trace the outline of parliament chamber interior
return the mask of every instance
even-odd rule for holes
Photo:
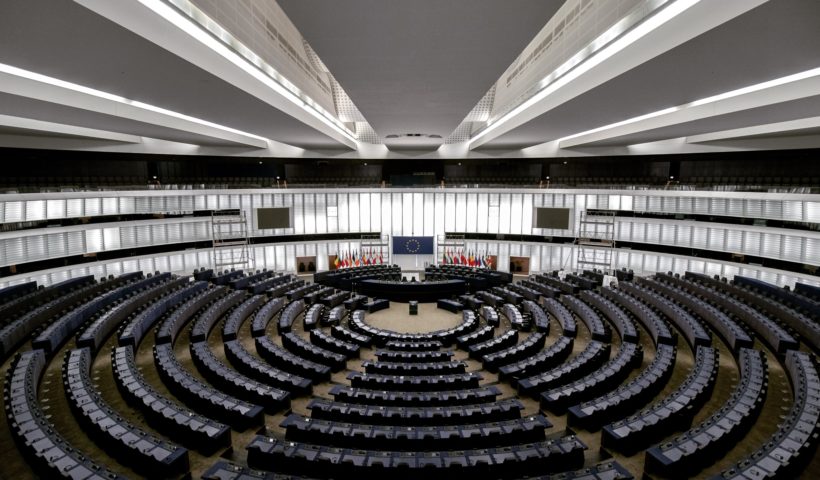
[[[4,419],[0,420],[0,479],[455,479],[820,479],[820,376],[820,1],[804,0],[9,0],[0,3],[0,377]]]

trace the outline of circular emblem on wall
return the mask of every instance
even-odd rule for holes
[[[405,248],[407,252],[414,253],[418,253],[420,249],[421,246],[419,242],[414,238],[410,238],[412,239],[407,240],[405,244]]]

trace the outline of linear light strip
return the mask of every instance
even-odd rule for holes
[[[339,120],[333,117],[314,101],[303,93],[293,84],[214,21],[186,0],[170,0],[174,7],[161,0],[139,0],[140,3],[190,36],[254,77],[291,102],[350,140],[357,143],[358,137],[342,125]],[[224,42],[243,47],[247,54],[242,56]],[[207,19],[207,26],[196,21],[195,15]]]
[[[544,85],[543,89],[531,98],[509,112],[471,138],[469,142],[470,147],[480,139],[509,121],[516,116],[568,84],[590,70],[665,24],[701,1],[702,0],[676,0],[625,34],[579,64],[574,56],[555,70],[564,71],[570,69],[566,74],[554,80],[550,80],[551,74],[541,81]],[[611,38],[618,35],[623,27],[619,22],[614,25],[598,38]]]
[[[128,106],[163,115],[217,130],[254,139],[269,145],[271,140],[257,135],[184,114],[120,96],[63,80],[33,72],[9,65],[0,63],[0,72],[9,75],[71,91]]]
[[[579,138],[638,123],[642,121],[704,106],[711,105],[742,96],[757,93],[809,79],[820,77],[820,67],[748,86],[700,99],[684,104],[664,109],[624,120],[568,136],[557,140],[560,147],[565,148],[562,143]],[[770,103],[775,100],[769,99],[761,103],[755,103],[751,108],[758,107]],[[702,118],[729,112],[722,111],[712,111],[710,115]],[[668,126],[668,122],[662,125],[658,125],[652,128]],[[737,107],[731,110],[736,111]]]

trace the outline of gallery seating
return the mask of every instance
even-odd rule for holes
[[[453,351],[404,351],[382,350],[376,350],[375,356],[379,361],[390,362],[413,363],[441,362],[450,360],[453,355]]]
[[[710,346],[712,342],[711,335],[698,320],[673,302],[650,289],[644,286],[628,282],[624,282],[618,286],[646,303],[661,312],[674,323],[677,328],[683,335],[689,345],[693,350],[700,346]]]
[[[106,285],[95,281],[94,277],[89,275],[75,278],[62,282],[55,287],[54,296],[49,295],[49,301],[39,305],[13,320],[9,321],[0,331],[0,359],[4,359],[8,355],[33,332],[44,324],[53,319],[64,310],[85,298],[93,298],[96,294],[105,289]]]
[[[611,346],[597,341],[591,341],[583,351],[566,363],[547,371],[528,377],[519,379],[516,383],[520,392],[535,396],[541,392],[569,383],[591,372],[601,366],[609,357]]]
[[[710,347],[698,346],[695,357],[695,364],[686,379],[675,391],[649,407],[627,418],[604,426],[602,433],[602,445],[629,454],[634,453],[673,431],[688,429],[691,425],[692,419],[700,406],[708,400],[715,385],[718,367],[718,351]]]
[[[284,308],[287,303],[287,299],[280,295],[269,300],[255,313],[251,326],[251,333],[253,337],[264,336],[268,325],[275,315],[279,313]],[[234,339],[230,336],[225,339]]]
[[[615,289],[610,287],[604,287],[600,290],[602,295],[616,304],[622,307],[641,323],[651,336],[655,345],[665,344],[674,346],[677,341],[677,336],[669,327],[650,307],[633,296],[619,289]]]
[[[544,311],[535,301],[526,300],[521,303],[520,309],[522,312],[528,314],[531,318],[536,331],[548,334],[550,330],[549,316]]]
[[[378,425],[424,426],[449,425],[460,425],[509,420],[521,418],[521,412],[525,406],[518,400],[510,399],[480,403],[442,403],[424,402],[414,406],[370,404],[364,403],[348,403],[320,398],[312,398],[307,406],[312,418],[334,420],[334,421]],[[434,396],[437,392],[431,392],[428,396]]]
[[[343,326],[337,325],[333,325],[330,330],[333,337],[342,340],[351,344],[359,345],[361,347],[369,347],[372,345],[373,341],[371,337],[353,331]]]
[[[442,391],[478,388],[479,382],[483,377],[479,374],[474,372],[448,375],[427,375],[411,376],[376,374],[371,374],[353,371],[345,377],[350,381],[352,387],[378,390],[401,391]]]
[[[222,286],[216,287],[204,290],[188,300],[182,305],[172,311],[158,326],[155,337],[156,344],[163,344],[168,343],[173,344],[182,328],[186,325],[196,312],[213,303],[223,299],[230,293],[228,287]],[[234,304],[240,302],[239,295],[233,295],[226,301],[215,305],[214,312],[210,315],[215,315],[217,311],[226,310]],[[242,295],[245,292],[232,292]]]
[[[501,393],[497,387],[491,386],[472,388],[464,388],[456,390],[434,390],[426,391],[380,390],[334,385],[329,392],[338,400],[353,403],[360,403],[373,405],[426,406],[449,405],[461,405],[490,402],[494,402]],[[471,379],[467,377],[465,383],[473,383]]]
[[[289,392],[293,395],[309,395],[312,391],[312,380],[279,369],[261,360],[247,351],[240,341],[232,340],[224,342],[224,352],[227,359],[236,370],[264,384]]]
[[[672,374],[676,356],[676,347],[662,344],[657,346],[655,356],[651,364],[631,381],[618,387],[610,392],[606,392],[598,397],[570,407],[568,411],[568,422],[569,426],[576,425],[591,431],[597,431],[604,425],[624,416],[632,413],[643,406],[663,388]]]
[[[253,300],[253,297],[248,297],[246,292],[242,291],[233,291],[217,301],[198,316],[194,322],[190,334],[190,338],[191,342],[198,342],[207,340],[210,333],[213,328],[223,315],[236,307],[240,307],[247,303],[246,300]]]
[[[120,392],[127,401],[139,409],[154,428],[181,443],[202,451],[207,454],[229,446],[231,442],[230,428],[226,425],[194,412],[160,393],[146,381],[136,364],[131,345],[112,349],[111,358],[115,381]]]
[[[723,312],[706,302],[690,294],[685,290],[678,287],[687,285],[684,281],[676,284],[674,276],[658,273],[655,279],[642,279],[642,283],[670,298],[701,318],[727,342],[732,352],[737,352],[742,348],[750,348],[753,344],[753,340],[740,325]]]
[[[156,283],[150,285],[146,289],[127,298],[97,318],[86,327],[77,339],[77,347],[82,348],[90,348],[93,353],[97,353],[105,340],[124,322],[141,308],[157,301],[163,294],[172,293],[181,289],[189,283],[187,278],[177,278],[173,279],[169,276],[158,275],[154,277]]]
[[[417,478],[422,472],[426,478],[451,478],[453,467],[466,476],[480,472],[481,476],[506,475],[526,475],[578,468],[583,462],[583,453],[587,446],[573,436],[527,444],[475,450],[424,452],[373,451],[323,446],[277,439],[259,435],[247,445],[249,466],[256,468],[270,468],[275,464],[277,470],[285,473],[315,475],[331,467],[341,476],[389,476],[395,478]]]
[[[37,472],[45,478],[56,478],[61,477],[100,480],[122,480],[126,478],[107,469],[89,458],[58,433],[38,401],[38,388],[46,363],[46,357],[42,350],[28,350],[16,357],[7,373],[4,390],[4,400],[6,415],[11,433],[24,456]]]
[[[470,357],[476,359],[481,359],[486,355],[500,351],[513,346],[517,343],[519,335],[518,330],[508,330],[498,336],[490,339],[483,342],[472,344],[467,349]]]
[[[601,342],[609,342],[611,339],[611,330],[609,327],[596,312],[585,303],[577,298],[572,296],[564,295],[559,299],[565,306],[579,318],[580,318],[590,332],[592,339]]]
[[[466,365],[463,361],[417,363],[370,361],[362,361],[362,366],[367,374],[400,375],[409,376],[418,375],[438,375],[461,374],[466,372]]]
[[[767,389],[767,365],[762,352],[742,347],[738,353],[738,363],[740,371],[740,380],[729,399],[720,410],[703,422],[670,441],[654,446],[646,452],[645,471],[656,472],[668,477],[691,476],[723,456],[726,451],[738,442],[742,440],[743,436],[756,421],[765,400]]]
[[[501,367],[535,355],[543,349],[546,339],[546,335],[540,332],[536,332],[529,336],[522,342],[493,353],[483,354],[482,361],[485,369],[491,372],[496,372]]]
[[[779,354],[785,354],[788,350],[797,349],[799,345],[798,341],[784,328],[766,314],[748,304],[754,305],[776,315],[777,307],[764,298],[734,286],[726,284],[705,275],[686,272],[685,278],[699,285],[700,289],[693,286],[695,292],[705,297],[710,303],[718,306],[742,321]]]
[[[48,355],[52,355],[61,346],[85,323],[94,317],[104,314],[117,303],[122,301],[125,297],[144,288],[152,283],[152,278],[143,278],[143,272],[134,272],[129,274],[123,275],[112,281],[107,282],[104,290],[97,292],[96,296],[87,299],[85,303],[60,316],[40,332],[32,341],[32,347],[37,348],[42,348]]]
[[[561,336],[552,344],[547,348],[543,349],[536,354],[532,356],[507,365],[501,366],[498,372],[500,379],[504,379],[512,382],[521,378],[529,377],[546,371],[556,367],[564,361],[572,351],[575,340],[571,337]]]
[[[308,331],[314,330],[318,326],[324,310],[325,306],[321,304],[314,304],[309,307],[305,313],[303,320],[303,330]]]
[[[266,304],[267,298],[263,295],[257,294],[247,298],[228,315],[223,324],[222,333],[222,338],[227,341],[236,339],[240,328],[247,320],[252,315],[259,310],[262,306]],[[214,328],[212,324],[210,328]]]
[[[91,356],[88,348],[68,350],[63,363],[62,375],[68,403],[80,425],[101,445],[119,460],[148,475],[166,475],[170,473],[180,474],[188,471],[189,467],[188,451],[183,447],[154,436],[127,421],[108,404],[96,390],[89,376]]]
[[[308,284],[273,272],[205,271],[187,277],[173,274],[133,272],[98,280],[91,276],[41,289],[31,282],[0,290],[1,331],[28,334],[10,338],[3,397],[10,435],[32,474],[45,478],[123,478],[118,476],[230,478],[343,478],[376,476],[449,478],[467,474],[478,478],[625,479],[640,473],[648,477],[687,478],[719,474],[713,478],[800,478],[813,473],[820,422],[820,380],[809,329],[801,334],[793,322],[811,316],[808,307],[820,290],[805,286],[794,292],[746,278],[733,284],[699,274],[656,274],[601,287],[602,274],[538,275],[518,285],[490,284],[476,294],[459,295],[460,314],[442,313],[455,327],[407,334],[378,327],[380,318],[360,308],[348,310],[349,293],[321,283]],[[775,418],[767,439],[751,433],[763,419]],[[596,446],[591,453],[575,434]],[[53,383],[60,366],[63,382]],[[562,328],[549,335],[553,321]]]
[[[579,293],[579,298],[595,309],[603,314],[615,328],[622,342],[635,343],[639,342],[639,334],[634,324],[624,311],[612,302],[598,293],[590,290],[585,290]]]
[[[288,332],[281,336],[283,346],[293,354],[316,363],[329,366],[333,372],[339,371],[345,368],[347,359],[344,355],[333,352],[317,346],[300,336],[292,332]]]
[[[577,336],[577,326],[574,318],[567,308],[554,298],[546,298],[543,305],[545,310],[552,316],[557,319],[562,328],[563,335],[573,338]]]
[[[242,430],[254,425],[260,424],[263,420],[263,407],[258,405],[241,400],[207,385],[189,373],[182,367],[174,354],[171,344],[156,344],[153,349],[156,367],[160,377],[169,390],[176,396],[199,412],[204,413],[235,428]]]
[[[289,351],[277,344],[270,338],[266,336],[260,336],[255,338],[255,346],[258,355],[274,366],[284,371],[310,379],[314,382],[325,381],[329,380],[331,373],[331,367],[315,362]]]
[[[815,359],[807,353],[791,350],[786,353],[785,368],[793,386],[794,401],[785,419],[781,422],[777,432],[756,451],[732,467],[722,472],[717,478],[730,479],[756,476],[766,478],[795,478],[816,453],[818,438],[816,431],[820,417],[820,378],[818,374]]]
[[[820,348],[820,326],[817,321],[820,316],[820,304],[813,300],[805,298],[793,292],[757,279],[736,275],[732,278],[734,285],[760,294],[755,303],[763,306],[766,310],[771,312],[783,323],[787,325],[805,339],[808,344],[816,349]],[[809,286],[803,284],[802,291],[811,291]],[[796,289],[802,285],[798,283]]]
[[[292,299],[281,311],[277,325],[277,332],[281,335],[290,332],[294,323],[298,316],[302,314],[305,311],[306,305],[304,301],[300,299],[294,300]],[[264,335],[264,330],[255,329],[256,333],[260,335]]]
[[[356,358],[359,357],[360,349],[359,345],[334,337],[320,330],[312,330],[310,333],[310,340],[313,344],[330,351],[343,355],[348,359]]]
[[[387,449],[402,451],[435,451],[460,449],[490,448],[545,440],[545,429],[552,426],[542,415],[485,423],[474,423],[459,425],[416,426],[412,429],[404,426],[362,424],[320,419],[291,414],[279,426],[286,428],[286,438],[290,440],[331,446],[381,450]]]
[[[627,378],[631,370],[639,366],[643,358],[641,346],[633,343],[622,343],[615,357],[595,371],[571,383],[543,392],[540,397],[542,405],[554,412],[563,414],[569,406],[577,404],[588,399],[596,397],[611,390]]]

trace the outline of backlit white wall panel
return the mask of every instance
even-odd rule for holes
[[[813,265],[820,265],[820,256],[816,255],[820,244],[820,232],[727,224],[700,222],[623,217],[616,217],[616,242],[660,243],[687,248],[703,249],[769,258]]]
[[[279,190],[264,189],[246,190],[103,192],[74,192],[0,195],[0,219],[6,223],[106,215],[151,214],[190,212],[197,210],[283,206],[292,207],[294,212],[292,229],[250,230],[255,236],[302,234],[378,232],[391,235],[442,235],[446,232],[556,236],[573,236],[582,210],[595,208],[668,213],[723,215],[820,223],[820,199],[813,195],[761,193],[666,191],[606,191],[558,190],[464,189],[450,188],[376,189]],[[91,225],[87,226],[10,231],[0,234],[0,266],[64,256],[169,243],[209,240],[208,217]],[[820,264],[820,234],[812,231],[767,228],[717,223],[623,217],[618,219],[616,240],[640,243],[657,243],[765,257],[815,265]],[[575,223],[570,230],[551,230],[532,228],[532,207],[561,207],[574,209]],[[560,268],[552,260],[538,260],[540,269]],[[499,265],[503,270],[509,262],[500,260]],[[289,268],[285,262],[274,268]]]
[[[194,217],[157,220],[95,224],[4,232],[0,233],[0,266],[5,266],[68,256],[173,243],[207,241],[211,239],[210,219],[206,217]]]
[[[499,226],[489,229],[491,233],[516,233],[530,234],[527,217],[531,215],[530,206],[561,207],[583,209],[615,209],[640,212],[695,214],[742,217],[820,223],[820,201],[813,195],[745,192],[641,191],[602,191],[593,195],[577,190],[552,190],[450,189],[385,189],[269,190],[201,191],[80,192],[25,194],[7,194],[0,197],[0,222],[5,223],[104,215],[150,214],[189,212],[196,210],[255,208],[270,206],[293,206],[297,214],[293,233],[318,233],[322,216],[327,224],[327,211],[320,206],[338,206],[339,231],[363,231],[372,230],[410,234],[413,229],[419,226],[415,211],[430,198],[446,217],[444,231],[470,231],[466,222],[473,207],[479,217],[484,216],[484,201],[488,202],[487,208],[498,207]],[[368,195],[370,212],[376,212],[378,203],[401,220],[406,213],[410,221],[385,222],[385,216],[367,212]],[[422,215],[424,223],[430,221],[427,215]]]

